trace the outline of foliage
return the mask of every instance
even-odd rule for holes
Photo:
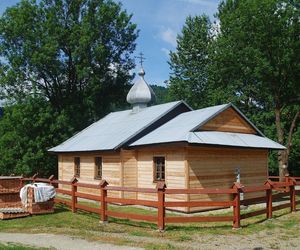
[[[288,151],[279,153],[278,162],[276,163],[274,152],[270,158],[271,171],[275,173],[278,163],[282,168],[286,163],[290,154],[290,168],[293,169],[300,166],[297,161],[300,152],[295,147],[299,142],[300,90],[299,80],[300,76],[300,9],[297,1],[279,0],[225,0],[220,3],[217,15],[219,26],[217,32],[210,26],[202,25],[210,22],[203,20],[203,16],[193,18],[201,21],[191,24],[191,18],[187,19],[182,31],[182,35],[178,37],[177,52],[171,54],[170,64],[172,72],[170,76],[170,94],[176,98],[178,92],[194,107],[199,107],[231,102],[235,104],[269,137],[286,146]],[[196,44],[200,44],[196,55],[207,55],[199,59],[191,53]],[[194,85],[199,83],[206,88],[200,88],[200,92],[194,91]],[[207,39],[205,34],[214,34],[213,38]],[[190,72],[195,72],[193,80]],[[189,65],[196,65],[194,69]],[[201,35],[197,35],[201,29]],[[208,65],[203,67],[202,63]]]
[[[5,107],[4,117],[0,121],[0,174],[22,174],[27,175],[38,172],[42,175],[47,176],[56,172],[57,161],[47,153],[47,149],[60,143],[74,132],[78,131],[100,118],[110,111],[119,109],[124,106],[131,78],[129,71],[135,66],[131,56],[135,48],[135,42],[138,32],[135,25],[131,21],[131,15],[122,9],[120,4],[110,0],[22,0],[14,6],[6,9],[0,19],[0,97],[13,105]]]
[[[209,47],[213,36],[212,29],[212,25],[208,17],[204,15],[201,16],[187,17],[185,24],[182,29],[182,34],[178,35],[177,40],[177,52],[170,52],[170,60],[169,64],[171,69],[171,73],[169,83],[169,92],[172,99],[183,99],[193,107],[197,108],[207,106],[208,80],[208,69],[210,57],[209,56]]]
[[[168,102],[168,88],[164,87],[165,86],[154,85],[150,85],[154,92],[156,96],[156,104],[160,104]]]
[[[8,175],[12,174],[29,176],[35,173],[40,173],[40,176],[48,177],[52,174],[57,174],[57,158],[48,154],[47,149],[51,148],[69,137],[72,131],[69,127],[70,122],[64,113],[60,114],[51,107],[48,102],[40,98],[28,98],[21,103],[9,106],[4,109],[4,115],[0,120],[0,175]]]
[[[96,119],[100,118],[114,107],[124,104],[130,78],[129,70],[135,67],[130,55],[135,49],[135,40],[137,36],[136,25],[131,22],[131,16],[121,9],[121,5],[109,0],[42,0],[37,3],[33,0],[24,0],[14,6],[7,8],[0,20],[0,56],[1,60],[0,75],[1,73],[0,84],[4,87],[6,96],[18,100],[22,99],[32,93],[39,93],[44,97],[48,99],[54,109],[60,113],[63,109],[72,120],[73,127],[77,130],[81,129]]]
[[[238,1],[228,0],[220,3],[218,15],[220,20],[221,30],[215,45],[214,53],[211,58],[215,63],[211,72],[215,81],[223,88],[230,85],[230,89],[234,91],[233,95],[237,96],[240,102],[249,109],[253,109],[252,115],[257,117],[257,112],[272,112],[273,123],[276,125],[276,139],[282,144],[286,145],[287,149],[286,153],[279,153],[279,163],[282,168],[287,164],[287,159],[291,149],[290,145],[300,112],[300,86],[299,82],[300,76],[300,60],[299,56],[300,50],[300,9],[294,5],[292,1],[265,0],[261,1],[256,0],[252,1],[244,0]]]

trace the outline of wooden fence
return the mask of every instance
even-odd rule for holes
[[[70,196],[70,200],[59,198],[55,198],[55,202],[64,204],[71,207],[72,212],[76,213],[77,209],[99,214],[100,220],[104,223],[108,223],[108,216],[113,217],[153,222],[157,223],[159,231],[164,231],[166,223],[203,222],[218,222],[231,221],[233,224],[233,228],[241,228],[241,220],[255,216],[265,214],[268,219],[272,218],[272,212],[290,207],[291,212],[296,212],[296,206],[300,201],[296,201],[296,195],[300,195],[300,190],[296,190],[296,186],[300,184],[300,177],[286,177],[284,181],[271,181],[280,177],[275,176],[270,176],[268,180],[262,185],[245,187],[240,183],[234,183],[232,188],[224,189],[201,189],[197,188],[193,189],[175,189],[167,188],[164,182],[158,182],[156,188],[133,188],[113,186],[109,186],[107,182],[103,180],[97,185],[93,184],[81,183],[75,178],[70,181],[55,180],[52,175],[49,179],[39,178],[36,175],[30,178],[21,178],[22,185],[26,182],[45,182],[55,186],[57,193]],[[225,207],[233,207],[232,216],[220,216],[216,215],[212,216],[166,216],[166,209],[171,209],[175,207]],[[228,201],[166,201],[165,196],[169,194],[213,194],[218,195],[231,194],[232,199]],[[157,215],[146,215],[108,210],[108,203],[116,203],[122,205],[139,205],[157,208]],[[112,197],[108,196],[108,191],[118,191],[142,193],[153,194],[157,194],[157,200],[152,200],[132,199]],[[246,206],[266,203],[266,208],[241,214],[241,204]],[[78,203],[78,198],[83,198],[89,200],[100,202],[99,208],[92,207]],[[241,199],[241,194],[254,193],[257,192],[265,194],[257,198]],[[89,194],[77,191],[77,187],[92,189],[94,194]],[[71,186],[70,191],[58,188],[58,184],[67,185]],[[282,201],[280,205],[274,206],[273,202]]]

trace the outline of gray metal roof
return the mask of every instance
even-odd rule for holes
[[[177,101],[164,104],[148,107],[141,110],[137,113],[135,113],[130,110],[115,112],[109,114],[80,132],[61,144],[49,150],[51,152],[73,152],[90,151],[113,150],[121,146],[133,137],[151,125],[159,119],[181,104],[187,105],[182,101]]]
[[[241,114],[239,110],[231,104],[225,104],[183,113],[179,115],[155,130],[129,145],[132,146],[136,146],[165,143],[176,142],[186,142],[194,144],[198,144],[221,145],[226,146],[249,147],[257,148],[280,149],[285,149],[285,147],[267,138],[247,119],[243,116],[250,125],[256,130],[258,135],[210,131],[194,131],[198,128],[213,118],[218,114],[231,106]]]

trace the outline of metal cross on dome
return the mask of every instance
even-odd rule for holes
[[[141,66],[142,68],[143,66],[143,62],[144,62],[146,58],[145,58],[143,53],[141,52],[140,51],[139,56],[134,57],[140,60],[139,61]]]

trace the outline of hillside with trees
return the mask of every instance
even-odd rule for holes
[[[0,99],[5,100],[5,107],[0,113],[0,174],[21,174],[28,175],[38,172],[46,176],[57,171],[55,157],[48,154],[47,149],[51,148],[110,112],[127,108],[126,97],[134,76],[130,72],[135,66],[133,54],[135,51],[138,34],[137,26],[131,21],[132,15],[122,8],[121,4],[111,0],[44,0],[38,1],[24,0],[6,9],[0,18]],[[270,173],[283,175],[288,171],[293,174],[300,174],[300,6],[299,0],[223,0],[220,4],[214,20],[205,15],[190,16],[186,20],[181,32],[177,37],[177,49],[170,53],[169,63],[171,71],[167,87],[152,85],[157,97],[157,104],[182,99],[194,108],[198,108],[231,102],[241,109],[265,135],[286,146],[288,151],[270,154]]]
[[[194,107],[202,107],[230,102],[235,104],[269,137],[286,146],[287,150],[279,152],[276,160],[273,154],[270,159],[270,169],[272,173],[279,173],[283,175],[287,173],[287,166],[291,173],[300,173],[299,154],[299,148],[300,92],[300,10],[298,1],[258,0],[227,0],[220,3],[217,15],[217,21],[213,25],[207,16],[188,17],[181,33],[177,38],[177,50],[171,54],[170,61],[171,72],[169,85],[171,98],[176,99],[180,97],[184,99]]]

